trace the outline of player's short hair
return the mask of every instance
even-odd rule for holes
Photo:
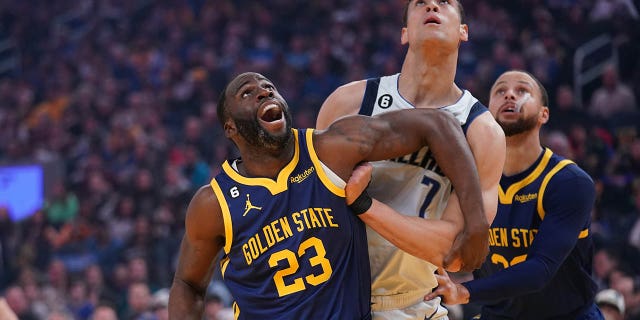
[[[229,85],[228,83],[222,90],[219,95],[217,106],[216,110],[218,119],[223,128],[228,116],[226,112],[226,105],[225,107],[226,99],[226,92]]]
[[[541,104],[544,106],[549,107],[549,99],[548,94],[545,87],[544,86],[534,75],[527,71],[518,69],[513,69],[515,70],[510,70],[504,73],[516,72],[521,73],[523,73],[527,75],[534,80],[540,92],[541,98]],[[491,89],[492,91],[495,84],[495,80],[494,83]]]
[[[460,0],[455,0],[457,4],[458,9],[461,21],[461,25],[466,23],[466,17],[465,13],[464,8]],[[405,3],[403,15],[403,26],[405,27],[407,26],[408,14],[408,10],[410,3],[414,0],[406,0]]]

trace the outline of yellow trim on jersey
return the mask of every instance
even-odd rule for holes
[[[211,186],[217,198],[221,208],[225,231],[225,241],[224,250],[227,255],[230,251],[233,238],[232,220],[229,207],[225,197],[218,183],[214,178],[210,183]]]
[[[250,178],[242,176],[235,170],[231,166],[226,160],[221,167],[227,175],[237,182],[245,185],[256,186],[262,186],[268,189],[271,193],[273,195],[280,193],[286,190],[288,185],[288,179],[299,161],[299,145],[297,129],[292,129],[295,141],[295,149],[293,158],[278,174],[277,180],[275,181],[269,178]]]
[[[238,319],[240,314],[240,310],[236,302],[233,302],[232,307],[232,308],[234,315],[234,319],[236,320]]]
[[[578,237],[578,239],[582,239],[587,237],[589,234],[589,229],[585,229],[581,231]]]
[[[220,266],[221,272],[222,277],[224,278],[225,272],[228,265],[230,261],[230,260],[229,256],[225,256],[220,262]]]
[[[318,176],[326,188],[336,195],[340,197],[346,197],[345,190],[334,184],[331,180],[327,175],[323,168],[322,164],[317,156],[315,149],[313,145],[313,134],[314,130],[310,129],[306,131],[306,139],[308,151],[315,168]]]
[[[553,153],[550,149],[546,148],[542,159],[536,168],[526,177],[520,181],[509,186],[505,193],[499,184],[499,197],[500,203],[505,204],[512,204],[513,199],[516,193],[539,177],[542,172],[546,167]]]
[[[539,191],[538,196],[537,208],[538,214],[541,220],[543,220],[546,214],[543,205],[543,200],[545,191],[548,184],[551,178],[560,170],[566,166],[575,163],[570,160],[566,159],[561,161],[557,164],[555,166],[544,178]]]

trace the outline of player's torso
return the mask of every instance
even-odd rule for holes
[[[490,254],[486,262],[495,271],[515,265],[525,260],[529,249],[537,233],[544,217],[543,200],[543,193],[551,179],[561,159],[554,154],[547,148],[539,160],[527,171],[512,177],[503,177],[500,182],[498,211],[489,231]]]
[[[373,162],[374,170],[369,191],[372,196],[397,210],[402,214],[427,218],[440,218],[451,193],[451,184],[448,178],[444,176],[428,147],[425,147],[418,151],[395,159]],[[435,266],[403,252],[369,228],[367,229],[373,284],[372,289],[374,295],[389,295],[401,293],[414,292],[417,297],[437,284],[433,275]],[[360,112],[365,115],[375,115],[392,111],[416,108],[399,94],[397,84],[398,74],[377,79],[369,79]],[[455,104],[441,108],[452,113],[457,118],[461,125],[465,125],[474,112],[481,113],[487,110],[466,90],[463,95]]]
[[[540,158],[526,172],[510,177],[503,176],[500,182],[498,211],[490,229],[489,245],[490,249],[489,256],[477,274],[483,278],[506,268],[510,268],[525,261],[546,216],[551,213],[546,211],[544,199],[549,196],[548,189],[558,190],[557,181],[552,178],[575,164],[554,154],[549,149],[545,149]],[[586,222],[585,229],[581,231],[576,244],[552,278],[542,290],[519,296],[506,298],[493,304],[487,304],[483,310],[483,319],[501,319],[502,314],[521,319],[566,319],[567,315],[588,306],[592,298],[591,288],[594,284],[590,277],[591,272],[589,253],[592,249],[592,242]],[[571,170],[577,170],[574,166]]]
[[[311,318],[326,319],[361,319],[368,314],[369,290],[367,285],[370,281],[364,224],[349,211],[344,201],[344,190],[331,182],[314,154],[313,148],[307,151],[307,145],[311,144],[310,131],[307,138],[301,129],[295,159],[281,171],[276,181],[262,178],[256,179],[242,177],[228,164],[223,165],[223,171],[215,180],[219,186],[219,192],[226,201],[222,203],[227,239],[224,256],[221,262],[223,277],[235,300],[240,319],[268,318],[273,319]]]

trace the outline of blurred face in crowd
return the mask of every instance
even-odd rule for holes
[[[503,129],[507,137],[527,132],[547,122],[549,117],[548,108],[542,104],[542,93],[536,81],[530,76],[523,72],[514,71],[505,73],[498,78],[494,84],[491,90],[489,105],[490,111],[499,124]]]
[[[141,283],[133,283],[129,288],[128,293],[128,297],[127,301],[132,310],[136,312],[141,312],[146,311],[150,307],[151,297],[149,289],[145,284]]]
[[[292,137],[291,127],[292,119],[286,102],[269,79],[257,73],[243,73],[230,82],[225,92],[224,108],[228,118],[225,122],[224,128],[228,137],[234,137],[237,133],[252,146],[264,147],[272,151],[280,151]]]
[[[92,320],[116,320],[118,319],[115,312],[111,307],[104,306],[100,306],[95,309],[95,310],[91,319]]]
[[[402,29],[401,40],[401,44],[433,45],[433,44],[449,46],[452,49],[457,49],[462,41],[468,41],[468,28],[466,24],[462,24],[461,9],[460,5],[457,0],[412,0],[408,2],[406,16],[406,26]]]
[[[29,310],[29,303],[26,297],[22,288],[17,286],[13,286],[6,290],[5,295],[6,302],[9,306],[15,313],[19,315]]]

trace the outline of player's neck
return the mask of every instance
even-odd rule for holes
[[[284,150],[276,153],[265,152],[263,149],[259,150],[247,149],[241,151],[241,157],[242,161],[238,162],[238,172],[245,177],[263,177],[272,179],[276,179],[279,173],[293,158],[295,150],[295,145],[292,143],[288,143]]]
[[[538,158],[542,149],[540,142],[538,130],[532,130],[518,135],[506,137],[506,157],[503,174],[507,176],[511,176],[527,170]]]
[[[402,68],[398,86],[402,96],[417,107],[435,108],[452,104],[460,98],[463,91],[454,84],[457,62],[457,54],[434,54],[439,56],[431,56],[427,57],[421,56],[410,50],[405,59]]]

